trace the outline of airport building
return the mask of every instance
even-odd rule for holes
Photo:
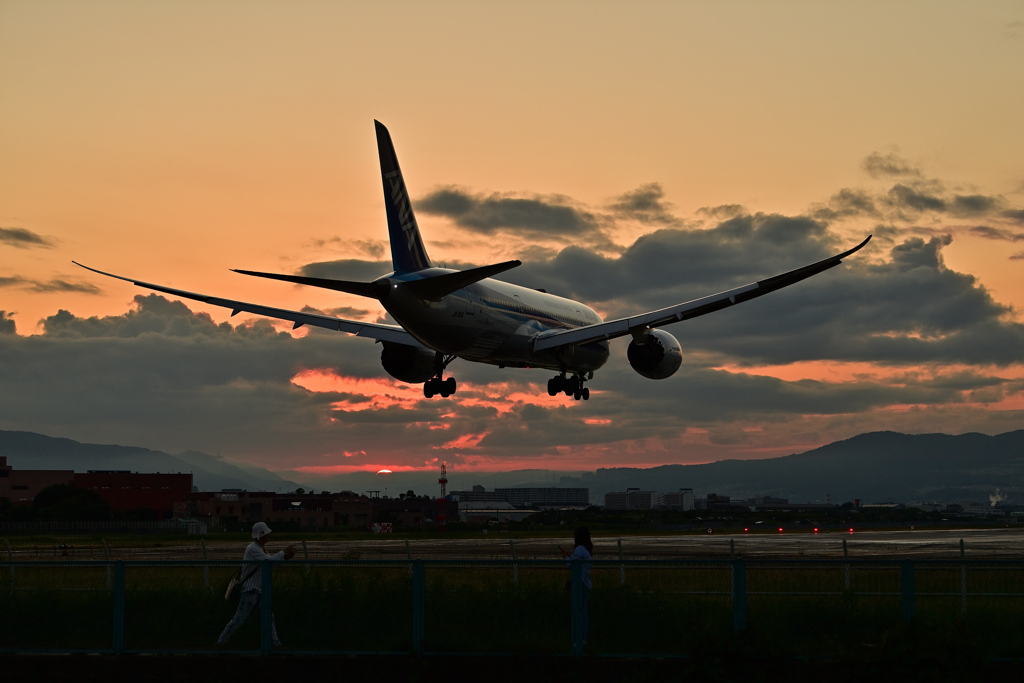
[[[7,498],[13,505],[29,504],[39,492],[50,486],[60,484],[71,484],[75,474],[72,470],[17,470],[7,464],[6,456],[0,456],[0,498]]]
[[[455,491],[451,493],[452,498],[464,504],[472,504],[486,502],[504,502],[516,507],[535,507],[540,509],[559,508],[584,508],[590,505],[588,488],[572,487],[526,487],[496,488],[488,493],[483,486],[475,485],[468,491]]]
[[[692,489],[687,488],[685,489],[680,489],[676,492],[669,492],[664,494],[663,499],[663,504],[666,509],[689,511],[694,509],[694,497]]]
[[[656,491],[642,491],[638,488],[629,488],[624,492],[609,492],[604,495],[604,508],[611,510],[639,510],[660,508],[664,503],[664,496]]]
[[[150,509],[156,512],[158,520],[172,519],[174,504],[192,491],[194,476],[190,473],[135,473],[128,471],[89,471],[85,473],[75,473],[72,483],[76,487],[96,491],[115,511],[128,512],[139,509]]]
[[[141,508],[154,510],[159,520],[172,518],[174,503],[192,491],[192,473],[136,473],[128,471],[90,471],[83,473],[66,470],[25,470],[15,469],[8,465],[5,457],[0,457],[0,498],[8,498],[13,505],[30,504],[38,493],[49,486],[58,485],[72,485],[79,488],[93,490],[117,512],[130,512]]]
[[[583,507],[589,507],[589,488],[535,487],[524,487],[522,488],[496,488],[494,492],[498,494],[504,495],[506,501],[514,506],[532,506],[540,508]]]

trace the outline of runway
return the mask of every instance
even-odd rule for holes
[[[1024,528],[1011,527],[998,529],[909,530],[885,531],[790,531],[723,532],[634,535],[594,534],[595,559],[619,559],[774,558],[842,558],[844,539],[848,556],[866,558],[959,558],[962,538],[966,558],[1024,559]],[[378,560],[427,559],[433,560],[484,559],[560,559],[559,547],[571,550],[571,537],[531,537],[509,536],[493,529],[477,538],[446,538],[435,535],[407,539],[383,536],[336,540],[307,535],[293,538],[284,533],[270,543],[271,553],[291,543],[298,545],[298,559],[349,559]],[[205,552],[200,540],[166,539],[159,547],[118,541],[116,537],[107,540],[110,559],[137,560],[227,560],[240,558],[248,542],[205,540]],[[50,547],[21,546],[12,538],[12,560],[55,559]],[[103,546],[78,544],[68,560],[104,560]]]

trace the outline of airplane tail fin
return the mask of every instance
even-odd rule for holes
[[[386,127],[378,121],[374,121],[378,146],[393,264],[396,273],[415,272],[432,266],[421,237],[390,135]]]

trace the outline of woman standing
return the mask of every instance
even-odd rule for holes
[[[587,641],[589,629],[588,599],[592,584],[590,572],[591,566],[589,562],[592,558],[593,546],[589,529],[584,526],[576,528],[574,535],[574,549],[572,553],[568,553],[559,546],[560,553],[571,562],[577,560],[582,561],[582,576],[583,598],[582,604],[583,618],[582,638],[584,645]]]

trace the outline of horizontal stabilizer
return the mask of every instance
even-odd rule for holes
[[[379,298],[372,283],[367,283],[289,275],[278,274],[232,269],[234,272],[247,275],[272,279],[333,290],[370,298]]]
[[[404,288],[420,298],[426,300],[439,300],[445,296],[476,282],[493,276],[521,265],[521,260],[512,260],[506,262],[471,269],[459,272],[440,275],[417,280],[407,281],[403,284]]]

